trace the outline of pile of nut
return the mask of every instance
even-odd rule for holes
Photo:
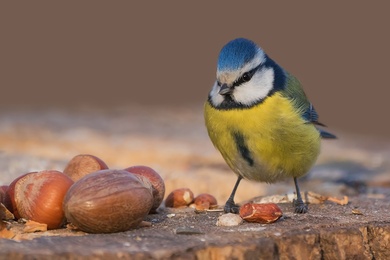
[[[157,172],[148,166],[133,166],[121,170],[111,169],[98,157],[87,154],[81,154],[72,158],[62,172],[55,170],[45,170],[38,172],[30,172],[18,177],[8,185],[0,186],[0,207],[4,205],[11,218],[29,220],[48,225],[46,229],[57,229],[63,227],[66,223],[70,223],[72,227],[88,233],[110,233],[126,231],[139,225],[149,213],[156,213],[164,198],[165,192],[165,185],[163,180]],[[217,225],[237,225],[244,221],[262,223],[272,223],[279,219],[283,214],[279,207],[273,203],[260,204],[248,203],[241,206],[239,215],[227,214],[218,217]],[[169,193],[165,200],[165,207],[175,208],[192,207],[197,211],[204,211],[216,209],[218,205],[216,198],[212,194],[202,193],[195,197],[193,192],[188,188],[178,188]],[[0,208],[0,220],[4,218],[4,208]],[[233,219],[235,224],[231,224]]]
[[[243,220],[250,222],[264,224],[269,224],[275,222],[283,216],[282,210],[274,203],[255,203],[249,202],[240,207],[238,215],[234,214],[226,214],[219,217],[217,221],[217,226],[232,226],[241,224]],[[213,195],[206,193],[202,193],[195,197],[192,191],[188,188],[181,188],[172,191],[167,197],[165,201],[165,206],[174,208],[189,207],[195,208],[195,210],[200,212],[218,208],[218,204],[216,199]],[[222,212],[222,209],[218,210]]]
[[[194,197],[194,193],[188,188],[180,188],[172,191],[167,197],[165,201],[165,206],[168,207],[173,208],[192,207],[196,209],[194,210],[200,211],[204,211],[210,209],[214,209],[218,207],[218,204],[216,199],[213,195],[206,193],[199,194],[198,196]]]
[[[165,183],[159,174],[151,168],[146,166],[134,166],[121,170],[110,169],[102,160],[95,156],[86,154],[81,154],[72,158],[62,172],[55,170],[46,170],[38,172],[31,172],[18,177],[7,186],[0,186],[0,200],[16,219],[21,218],[47,224],[47,229],[56,229],[62,227],[66,222],[70,222],[73,226],[80,230],[91,233],[109,233],[125,231],[138,226],[148,213],[154,213],[163,200],[165,192]]]

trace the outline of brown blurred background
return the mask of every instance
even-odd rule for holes
[[[33,107],[53,108],[58,107],[67,108],[81,106],[105,106],[109,108],[131,104],[154,106],[188,106],[201,107],[214,80],[216,62],[219,50],[228,41],[236,37],[247,37],[261,45],[272,58],[299,78],[324,122],[332,129],[390,139],[390,125],[387,115],[389,108],[389,95],[388,74],[390,55],[389,25],[390,20],[388,3],[344,1],[267,3],[214,1],[205,3],[179,1],[146,3],[85,1],[81,2],[35,2],[1,3],[0,10],[1,39],[0,44],[0,80],[2,92],[0,102],[4,114],[11,109],[29,109]]]

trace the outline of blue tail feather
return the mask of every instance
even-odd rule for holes
[[[320,131],[320,136],[325,139],[337,139],[337,137],[333,134],[325,131],[321,129],[318,129],[319,133]]]

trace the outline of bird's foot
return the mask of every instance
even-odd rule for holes
[[[240,206],[236,205],[233,200],[228,200],[225,205],[224,208],[224,212],[227,213],[231,213],[238,214],[239,212]]]
[[[293,205],[295,208],[294,212],[300,214],[304,214],[308,212],[308,206],[301,200],[295,200],[294,198]]]

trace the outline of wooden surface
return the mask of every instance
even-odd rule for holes
[[[323,143],[322,153],[316,166],[301,182],[301,189],[339,198],[347,195],[350,203],[344,206],[331,202],[310,205],[309,213],[305,215],[294,215],[290,203],[279,203],[285,217],[271,225],[245,223],[235,227],[217,227],[215,223],[221,212],[211,212],[196,214],[193,209],[169,210],[161,207],[159,214],[149,215],[146,220],[153,224],[149,227],[144,227],[122,233],[93,235],[65,229],[29,234],[19,241],[12,239],[0,239],[0,259],[50,259],[54,257],[65,259],[97,258],[104,257],[136,259],[278,259],[375,259],[390,259],[390,189],[389,144],[365,137],[353,136],[335,131],[341,139]],[[208,139],[203,121],[201,107],[166,109],[131,107],[104,111],[85,109],[66,111],[33,110],[27,111],[3,111],[0,115],[0,162],[2,167],[0,185],[9,184],[14,178],[28,171],[50,169],[63,170],[67,162],[77,154],[88,153],[98,156],[106,162],[110,168],[120,169],[135,165],[147,165],[158,171],[165,181],[167,193],[176,188],[188,187],[196,194],[205,192],[213,194],[221,206],[225,202],[235,182],[235,177],[227,167]],[[292,193],[294,189],[292,179],[273,185],[243,181],[238,190],[236,200],[240,202],[260,196]],[[358,209],[363,215],[352,214],[353,209]],[[11,223],[16,230],[22,224]]]

